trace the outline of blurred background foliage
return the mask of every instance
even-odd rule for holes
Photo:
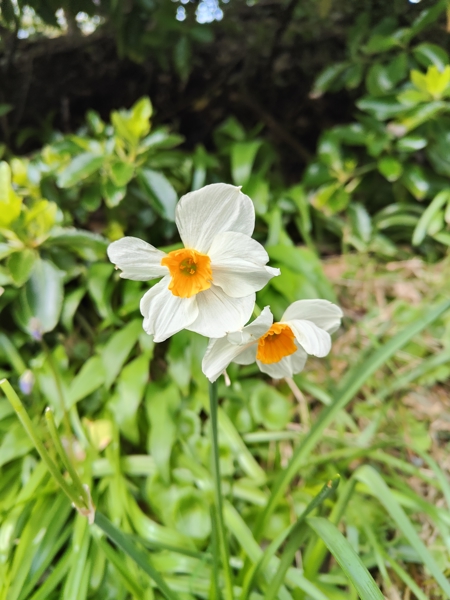
[[[169,250],[178,244],[173,214],[179,196],[219,180],[239,185],[254,201],[257,218],[255,237],[266,246],[272,264],[283,269],[258,296],[259,308],[269,304],[278,319],[288,304],[300,298],[326,298],[343,306],[346,317],[328,360],[310,360],[304,373],[285,383],[262,378],[255,367],[229,366],[230,386],[220,385],[221,465],[237,598],[266,598],[289,528],[327,480],[341,473],[339,492],[315,512],[342,530],[349,546],[329,554],[321,540],[327,536],[314,518],[275,598],[300,600],[357,598],[358,576],[338,567],[347,551],[357,553],[388,599],[448,599],[450,540],[448,461],[449,432],[450,316],[434,313],[433,304],[450,296],[448,249],[450,242],[450,80],[448,2],[293,0],[282,2],[129,0],[1,1],[0,92],[1,157],[0,170],[0,374],[21,391],[40,436],[48,440],[42,413],[47,404],[54,410],[68,452],[104,514],[150,551],[155,565],[182,600],[209,598],[214,537],[210,520],[211,488],[207,384],[200,367],[207,340],[187,331],[158,346],[143,332],[138,302],[149,284],[120,280],[105,255],[108,242],[132,234]],[[70,508],[39,461],[6,399],[0,399],[0,600],[161,598],[143,573]],[[255,571],[261,555],[260,539],[277,556]],[[273,508],[260,529],[261,515],[268,502]],[[329,407],[345,405],[327,421]],[[284,487],[276,482],[288,472]]]

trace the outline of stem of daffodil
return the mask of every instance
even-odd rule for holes
[[[209,384],[210,414],[212,439],[214,494],[217,519],[217,531],[218,543],[222,560],[225,588],[224,595],[227,600],[233,600],[233,588],[229,557],[223,514],[223,507],[220,470],[218,432],[218,401],[217,382]]]
[[[64,479],[36,433],[35,428],[24,407],[20,399],[12,387],[6,379],[0,380],[0,387],[4,392],[16,413],[24,428],[34,445],[41,458],[46,465],[50,473],[54,478],[65,493],[76,507],[80,507],[80,499],[74,489],[70,487]]]

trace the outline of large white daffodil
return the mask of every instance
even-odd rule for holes
[[[274,276],[279,275],[279,270],[265,266],[269,258],[263,247],[251,237],[255,223],[255,215],[252,201],[235,186],[220,183],[210,185],[181,197],[176,209],[176,225],[185,248],[166,253],[137,238],[125,237],[108,245],[108,257],[122,272],[120,277],[141,281],[162,277],[141,299],[140,309],[144,319],[143,325],[146,332],[153,335],[156,342],[161,342],[182,329],[187,329],[208,337],[219,338],[234,330],[242,328],[251,316],[255,301],[255,292],[259,290]]]
[[[331,348],[331,333],[338,330],[343,313],[339,307],[327,300],[300,300],[290,305],[279,322],[273,324],[273,316],[268,306],[261,313],[252,323],[238,331],[230,333],[220,339],[211,339],[202,363],[203,372],[213,383],[232,361],[245,366],[256,361],[261,371],[275,378],[291,377],[303,370],[308,354],[320,357],[326,356]]]

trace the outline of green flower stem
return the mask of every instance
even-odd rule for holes
[[[69,459],[60,439],[55,422],[53,412],[50,408],[47,408],[45,412],[45,416],[47,424],[52,440],[59,455],[63,463],[69,474],[73,484],[77,490],[78,494],[83,500],[86,506],[89,506],[89,499],[86,491],[72,463]]]
[[[24,407],[18,396],[10,384],[5,378],[0,381],[0,387],[4,392],[16,413],[24,428],[34,445],[41,458],[46,465],[49,471],[64,492],[76,507],[80,507],[80,499],[74,489],[68,485],[64,479],[36,433],[35,428]]]
[[[155,583],[163,595],[169,600],[179,600],[177,594],[169,588],[162,576],[158,572],[149,560],[147,555],[134,544],[129,537],[124,534],[111,523],[103,514],[96,512],[94,522],[107,536],[110,540],[140,566],[150,577]]]
[[[228,547],[227,545],[223,513],[223,504],[221,486],[220,466],[219,459],[218,426],[218,403],[217,382],[209,384],[210,414],[212,436],[213,468],[214,491],[215,509],[217,520],[217,533],[218,543],[222,560],[225,588],[224,593],[226,600],[233,600],[233,591],[232,576],[230,567]]]

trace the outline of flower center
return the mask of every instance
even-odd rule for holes
[[[270,364],[278,362],[285,357],[293,354],[298,350],[294,342],[295,337],[290,327],[287,325],[279,323],[274,323],[266,334],[259,339],[256,359],[265,364]]]
[[[200,253],[192,249],[185,249],[173,251],[161,260],[161,265],[168,267],[172,278],[169,287],[173,295],[184,298],[188,298],[211,287],[212,277],[211,262],[208,255]]]

